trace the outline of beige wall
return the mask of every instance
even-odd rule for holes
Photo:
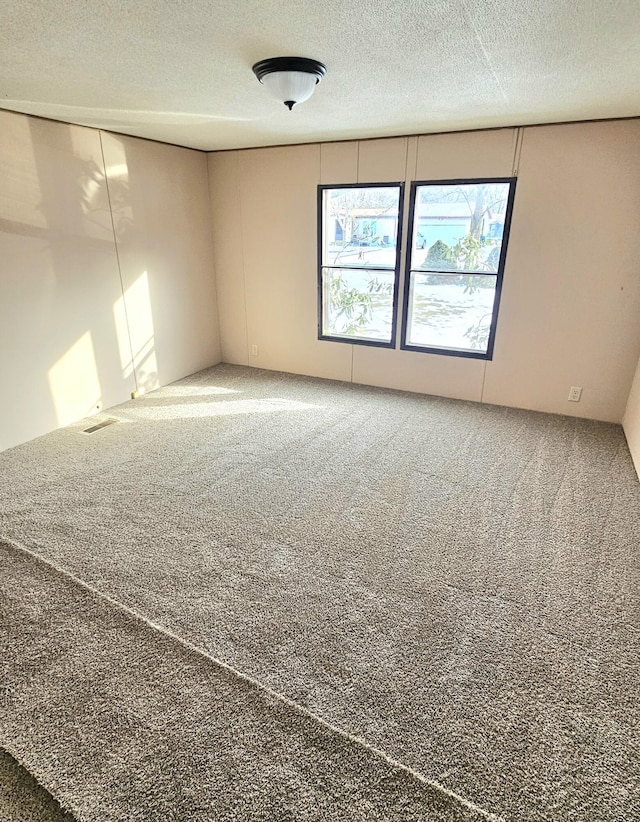
[[[146,391],[221,361],[213,260],[206,155],[201,152],[102,132],[101,138],[128,324],[138,389]]]
[[[640,121],[619,121],[259,149],[211,153],[209,166],[215,263],[225,361],[376,385],[619,422],[622,418],[640,349],[640,270],[640,236],[636,230],[640,205]],[[317,341],[316,192],[318,184],[397,181],[410,180],[508,176],[518,173],[516,199],[493,362],[322,341]],[[566,398],[571,384],[584,388],[581,403],[570,403]]]
[[[623,420],[623,425],[629,448],[639,477],[640,479],[640,362],[639,360]]]
[[[136,386],[152,387],[219,361],[205,154],[5,112],[0,114],[0,449],[7,448],[129,398]]]
[[[517,191],[494,360],[486,366],[484,401],[621,422],[640,348],[640,234],[637,229],[640,212],[640,121],[629,121],[530,128],[524,130]],[[579,404],[566,402],[570,385],[583,386],[583,398]]]
[[[636,229],[640,203],[640,123],[634,120],[223,152],[208,155],[209,186],[202,153],[0,111],[0,423],[0,448],[5,448],[127,399],[132,390],[152,388],[221,360],[350,381],[616,421],[622,419],[640,350],[640,237]],[[510,175],[517,170],[518,188],[493,362],[317,341],[316,228],[317,184]],[[625,427],[632,449],[639,450],[638,377],[627,408]],[[584,387],[582,402],[573,405],[566,400],[570,384]],[[221,343],[218,336],[216,299],[219,303]]]

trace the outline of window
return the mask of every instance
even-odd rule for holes
[[[410,229],[411,245],[407,255],[401,349],[487,359],[492,357],[499,303],[515,187],[515,178],[418,182],[411,184]]]
[[[319,267],[318,276],[319,300],[319,338],[388,347],[395,346],[403,191],[402,183],[319,187],[318,196]]]

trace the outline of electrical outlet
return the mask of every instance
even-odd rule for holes
[[[251,352],[252,356],[258,356],[258,345],[254,344],[251,347]]]
[[[582,391],[582,387],[571,386],[568,397],[568,400],[574,402],[579,402],[581,399]]]

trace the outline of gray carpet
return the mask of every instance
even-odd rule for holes
[[[640,488],[619,426],[339,384],[222,365],[108,413],[122,421],[88,436],[77,425],[0,455],[0,531],[207,652],[485,810],[507,820],[618,821],[640,818],[638,742],[640,621],[638,604]]]
[[[482,821],[485,817],[337,731],[207,657],[9,543],[0,543],[0,595],[3,638],[0,653],[4,681],[12,682],[0,709],[0,743],[7,744],[73,814],[81,821],[176,820],[228,822],[235,820],[384,820],[390,822],[430,819],[446,822]]]
[[[8,754],[0,748],[0,821],[5,822],[76,822],[71,815],[62,810],[58,802],[40,786],[30,773]]]

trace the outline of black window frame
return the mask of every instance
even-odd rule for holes
[[[411,181],[406,256],[405,260],[400,349],[408,351],[491,361],[493,354],[503,282],[511,225],[517,180],[517,177],[497,177],[493,178],[482,178]],[[420,186],[432,186],[489,184],[494,183],[509,183],[509,189],[500,256],[497,273],[488,275],[496,277],[496,288],[486,352],[410,344],[406,343],[409,318],[409,306],[411,274],[418,271],[411,268],[412,260],[416,194]],[[430,272],[421,268],[418,273],[444,273],[437,271]]]
[[[355,183],[343,184],[318,184],[317,199],[317,242],[318,256],[317,287],[318,333],[319,340],[392,349],[396,348],[398,309],[400,301],[400,278],[404,215],[404,199],[405,185],[404,181],[392,182]],[[394,269],[364,266],[353,266],[345,265],[335,266],[323,264],[324,243],[323,208],[324,191],[342,189],[362,189],[364,188],[391,188],[399,190],[398,211],[398,226],[396,240],[396,259]],[[323,269],[331,268],[352,269],[362,271],[394,271],[391,338],[389,342],[381,340],[372,340],[353,337],[323,334]]]

